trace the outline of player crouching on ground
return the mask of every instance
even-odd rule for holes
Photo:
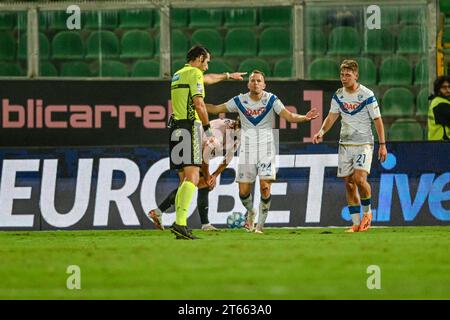
[[[372,159],[374,139],[370,123],[373,119],[379,139],[378,159],[384,163],[387,154],[383,123],[377,101],[372,91],[358,82],[358,63],[353,60],[343,60],[340,69],[340,79],[343,87],[337,90],[332,99],[329,113],[324,121],[320,130],[313,136],[313,143],[319,143],[322,138],[340,116],[342,116],[339,146],[338,165],[338,177],[344,178],[345,182],[347,201],[353,224],[346,232],[359,232],[368,230],[372,222],[371,201],[371,188],[366,178],[370,172]],[[363,205],[363,220],[360,220],[360,205]]]

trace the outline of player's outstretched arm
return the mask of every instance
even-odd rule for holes
[[[313,119],[317,118],[319,114],[315,108],[312,108],[306,115],[302,115],[290,112],[289,110],[285,109],[282,110],[279,115],[283,118],[292,123],[293,122],[297,123],[298,122],[305,122],[310,121]]]
[[[243,76],[247,74],[246,72],[237,72],[231,73],[225,72],[227,73],[217,74],[213,74],[215,73],[209,74],[205,74],[203,78],[204,80],[204,84],[207,85],[211,85],[225,80],[229,80],[229,79],[242,81],[243,80]]]
[[[313,137],[313,143],[315,144],[320,143],[320,142],[322,138],[325,134],[333,125],[339,117],[339,113],[335,113],[329,112],[323,123],[321,128]]]
[[[208,113],[212,114],[216,114],[228,112],[227,108],[225,104],[216,105],[210,104],[206,104],[206,108]]]
[[[387,154],[386,142],[383,122],[381,117],[374,119],[374,122],[378,137],[379,143],[378,141],[379,146],[378,153],[378,159],[380,162],[384,162],[386,160]]]

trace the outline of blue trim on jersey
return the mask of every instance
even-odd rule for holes
[[[257,117],[255,118],[250,115],[247,114],[247,110],[242,104],[239,98],[239,96],[234,97],[233,99],[239,109],[244,116],[255,126],[259,124],[271,110],[273,106],[273,104],[277,98],[275,95],[272,95],[269,100],[267,104],[266,103],[265,111]]]
[[[344,106],[343,102],[340,101],[336,94],[335,95],[334,93],[333,98],[338,104],[342,112],[347,113],[345,114],[353,115],[360,112],[363,108],[372,103],[377,101],[375,97],[376,96],[372,96],[363,101],[356,109],[350,112],[345,109]]]

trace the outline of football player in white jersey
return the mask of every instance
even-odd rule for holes
[[[285,108],[283,104],[274,94],[264,91],[266,86],[264,73],[255,69],[251,74],[247,85],[249,92],[245,94],[241,94],[220,105],[206,105],[208,113],[238,112],[241,120],[241,144],[239,152],[239,161],[236,181],[239,183],[239,193],[241,201],[247,210],[245,227],[250,231],[263,234],[263,227],[267,217],[271,201],[271,182],[276,179],[275,156],[275,139],[273,133],[273,125],[275,113],[290,122],[305,122],[310,121],[318,116],[317,110],[312,109],[305,115],[292,113]],[[260,180],[261,201],[259,211],[258,223],[254,229],[254,222],[256,215],[256,211],[253,207],[253,200],[251,195],[252,187],[258,175]]]
[[[372,91],[358,82],[358,63],[353,60],[344,60],[340,67],[340,77],[343,87],[337,90],[332,99],[330,110],[319,131],[313,136],[313,143],[318,143],[341,115],[341,130],[340,134],[337,177],[343,177],[345,181],[347,202],[352,219],[353,225],[347,232],[358,232],[365,231],[370,227],[372,219],[371,204],[371,188],[366,178],[370,172],[372,159],[374,139],[371,126],[373,120],[379,139],[378,159],[382,162],[386,160],[387,153],[384,127],[377,101]],[[360,205],[363,205],[363,220],[360,219]]]

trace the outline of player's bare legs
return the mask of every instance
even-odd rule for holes
[[[345,232],[358,232],[361,223],[360,214],[360,199],[358,191],[358,187],[354,180],[353,174],[344,178],[346,190],[346,195],[348,207],[352,218],[353,226],[349,229]]]
[[[256,211],[253,207],[253,199],[251,193],[253,187],[253,183],[247,183],[239,182],[239,194],[241,201],[243,205],[246,209],[247,210],[246,215],[246,220],[245,225],[244,227],[249,231],[253,231],[254,229],[254,222],[256,215]]]
[[[359,231],[366,231],[370,226],[372,220],[371,203],[371,186],[367,181],[367,177],[368,173],[363,170],[355,170],[353,174],[353,179],[355,183],[358,187],[359,193],[361,200],[361,204],[363,207],[363,218],[360,226]]]
[[[259,212],[258,223],[257,223],[255,232],[258,233],[263,233],[263,227],[267,218],[271,202],[271,185],[272,181],[270,180],[266,180],[260,179],[260,186],[261,200],[259,208]]]

